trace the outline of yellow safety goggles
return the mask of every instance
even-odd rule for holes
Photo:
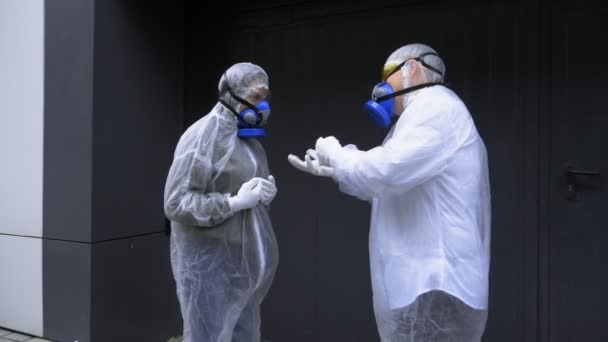
[[[385,64],[382,70],[381,80],[386,81],[391,75],[395,73],[403,66],[405,62],[403,63],[393,63]]]

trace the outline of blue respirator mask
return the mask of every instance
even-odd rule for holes
[[[227,90],[232,97],[247,107],[238,113],[233,107],[223,100],[219,98],[219,102],[231,111],[238,118],[238,137],[243,138],[257,138],[264,137],[266,134],[264,127],[266,124],[270,115],[270,105],[268,101],[264,100],[255,105],[235,94],[229,86]]]
[[[372,121],[379,126],[383,128],[389,127],[392,121],[396,116],[393,110],[396,97],[402,95],[424,88],[443,84],[443,82],[431,82],[422,84],[396,91],[386,82],[387,79],[402,68],[409,60],[415,60],[419,62],[425,67],[443,76],[442,72],[423,61],[423,57],[430,55],[439,56],[434,53],[426,53],[415,58],[411,58],[383,72],[383,81],[376,85],[372,92],[372,99],[365,103],[365,110]]]

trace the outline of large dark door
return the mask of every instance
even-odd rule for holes
[[[244,6],[216,35],[217,27],[203,20],[207,9],[188,8],[185,66],[185,109],[188,124],[209,110],[214,103],[217,82],[223,70],[234,62],[251,61],[261,65],[270,73],[273,113],[265,143],[271,167],[280,187],[271,213],[280,248],[280,263],[275,281],[263,305],[262,336],[273,342],[327,341],[346,342],[378,341],[373,314],[368,259],[369,205],[341,194],[331,181],[304,175],[287,164],[288,153],[303,153],[320,136],[335,135],[344,143],[354,143],[365,150],[380,143],[385,132],[372,126],[361,110],[389,53],[403,44],[420,41],[436,48],[446,61],[449,86],[460,95],[469,108],[488,148],[492,187],[493,225],[489,320],[484,342],[600,341],[606,305],[600,291],[607,284],[602,278],[602,220],[599,210],[607,204],[599,182],[604,178],[583,174],[570,176],[578,203],[564,199],[568,189],[562,165],[570,161],[575,171],[605,171],[601,140],[607,124],[601,113],[602,82],[607,76],[602,66],[608,53],[602,43],[603,12],[597,10],[577,11],[535,1],[365,1],[335,4],[312,1],[267,0]]]
[[[585,341],[608,341],[608,331],[605,323],[608,316],[608,270],[608,194],[607,190],[608,162],[608,99],[606,92],[608,49],[603,38],[608,29],[608,8],[601,9],[579,2],[569,2],[565,4],[553,4],[547,11],[550,41],[547,57],[549,77],[546,83],[549,119],[546,126],[550,181],[548,185],[549,197],[546,254],[548,258],[543,262],[547,267],[545,320],[548,324],[545,331],[548,337],[544,340],[554,342]]]

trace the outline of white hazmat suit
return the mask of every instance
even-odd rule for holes
[[[242,204],[242,194],[251,195],[258,181],[270,177],[265,151],[257,139],[241,139],[237,137],[237,118],[223,105],[219,103],[208,114],[187,129],[179,141],[168,177],[165,190],[165,214],[172,221],[171,246],[171,261],[184,323],[184,342],[256,342],[260,340],[260,305],[270,286],[278,263],[278,248],[266,205],[271,199],[257,201],[257,197],[250,205]],[[259,87],[268,89],[268,78],[260,67],[247,63],[239,63],[227,70],[220,82],[220,92],[224,95],[227,82],[238,96],[245,98]],[[225,94],[224,100],[236,107],[238,103]]]
[[[479,342],[484,331],[488,304],[488,279],[490,256],[490,192],[486,148],[466,107],[456,94],[444,86],[438,85],[408,94],[404,100],[405,109],[389,132],[382,145],[367,151],[361,151],[351,145],[342,147],[335,138],[320,138],[313,154],[313,163],[307,155],[307,166],[300,162],[299,168],[320,175],[332,176],[343,192],[370,202],[372,207],[369,247],[374,308],[379,332],[383,342],[435,342],[440,341]],[[398,63],[417,55],[402,54],[402,59],[391,63]],[[293,165],[298,167],[298,161],[289,156]]]

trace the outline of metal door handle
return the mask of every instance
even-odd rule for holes
[[[596,170],[593,171],[581,170],[574,169],[570,167],[568,168],[567,169],[567,173],[572,176],[579,176],[577,175],[584,176],[598,176],[600,175],[600,171]]]
[[[566,165],[565,170],[566,172],[567,190],[566,198],[570,201],[576,201],[579,199],[577,195],[577,177],[597,177],[601,175],[600,170],[582,170],[575,167],[571,165]]]

